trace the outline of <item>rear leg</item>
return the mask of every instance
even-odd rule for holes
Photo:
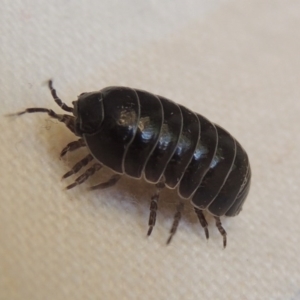
[[[158,206],[157,204],[158,202],[161,190],[165,187],[165,183],[164,182],[160,182],[156,184],[156,188],[157,188],[156,192],[151,198],[150,208],[150,212],[148,224],[149,228],[147,234],[147,236],[150,236],[155,225],[156,221],[156,217]]]
[[[223,247],[226,248],[227,242],[227,234],[224,228],[223,228],[219,217],[214,216],[214,217],[216,221],[216,226],[223,237]]]
[[[195,213],[196,213],[200,223],[204,230],[205,231],[206,239],[209,239],[209,237],[208,224],[203,213],[203,211],[195,207],[194,206]]]
[[[171,241],[173,237],[177,230],[181,217],[182,212],[184,208],[184,203],[181,201],[180,201],[177,207],[177,210],[175,214],[173,223],[170,231],[170,235],[167,241],[167,243],[168,245]]]

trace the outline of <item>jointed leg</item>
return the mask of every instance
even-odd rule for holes
[[[99,189],[105,189],[113,186],[114,185],[120,180],[121,176],[120,174],[115,174],[113,175],[112,175],[110,179],[108,181],[98,184],[89,188],[92,190]]]
[[[84,182],[85,181],[97,171],[101,169],[102,167],[102,165],[98,163],[95,163],[94,165],[85,171],[82,175],[77,178],[76,178],[74,183],[66,187],[66,189],[70,189]]]
[[[63,157],[67,152],[71,152],[76,150],[82,147],[86,146],[84,140],[81,138],[76,141],[71,142],[64,148],[63,149],[60,154],[60,157]]]
[[[91,161],[93,160],[93,156],[90,154],[87,155],[87,156],[82,159],[72,167],[73,168],[62,176],[62,179],[64,179],[78,172]]]
[[[149,227],[147,234],[147,236],[150,236],[154,226],[155,226],[156,220],[156,214],[158,206],[157,203],[158,203],[160,191],[165,187],[165,183],[163,182],[159,182],[156,186],[157,189],[155,194],[151,197],[150,210],[150,214],[148,223]]]
[[[203,213],[203,211],[195,207],[194,209],[196,213],[200,223],[204,230],[205,231],[206,239],[209,239],[208,225],[208,224]]]
[[[225,248],[227,243],[227,239],[226,238],[227,234],[224,228],[223,228],[219,217],[214,216],[214,217],[216,221],[216,225],[219,231],[223,237],[223,247]]]
[[[176,232],[181,218],[181,214],[184,208],[184,205],[182,201],[180,201],[177,207],[177,210],[175,214],[173,224],[170,231],[170,236],[168,240],[167,239],[167,243],[168,245],[171,241],[173,237]]]

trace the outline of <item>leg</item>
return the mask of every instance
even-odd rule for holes
[[[102,165],[98,163],[95,163],[94,165],[85,171],[82,175],[77,178],[76,179],[74,183],[66,187],[66,189],[70,189],[84,182],[85,181],[97,171],[101,169],[102,167]]]
[[[91,190],[100,189],[105,189],[113,186],[114,185],[120,180],[121,176],[120,174],[115,174],[107,181],[94,186],[90,187]]]
[[[175,214],[173,224],[170,231],[170,235],[168,241],[167,239],[167,243],[168,245],[171,241],[173,237],[176,232],[181,218],[181,214],[183,210],[184,206],[183,202],[181,201],[180,201],[177,207],[177,210]]]
[[[165,183],[164,182],[160,182],[156,184],[156,189],[157,187],[156,193],[151,197],[150,210],[150,214],[148,224],[149,228],[147,234],[147,236],[150,236],[154,226],[155,226],[156,221],[156,217],[157,207],[158,209],[157,203],[159,199],[159,195],[161,190],[165,187]]]
[[[63,103],[61,99],[57,97],[56,90],[54,89],[52,84],[53,84],[52,80],[49,80],[48,82],[48,86],[51,92],[52,96],[54,100],[58,105],[59,106],[64,110],[68,112],[73,112],[73,108],[69,107],[64,103]]]
[[[60,157],[63,157],[67,152],[71,152],[76,150],[82,147],[86,146],[84,141],[83,139],[79,139],[76,141],[74,141],[70,143],[64,148],[63,149],[60,154]]]
[[[214,217],[216,221],[216,225],[219,231],[223,237],[223,246],[225,249],[227,242],[226,236],[227,234],[224,228],[223,228],[219,217],[214,216]]]
[[[194,208],[194,209],[196,213],[200,223],[204,230],[205,231],[206,239],[209,239],[209,235],[208,228],[207,229],[208,224],[203,213],[203,211],[195,207]]]
[[[78,172],[91,161],[93,160],[93,156],[90,154],[89,154],[73,166],[71,170],[62,176],[62,179],[64,179]]]

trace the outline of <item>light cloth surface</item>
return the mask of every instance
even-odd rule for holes
[[[300,167],[300,2],[296,0],[278,1],[274,0],[182,1],[115,1],[1,1],[0,22],[1,53],[0,58],[1,105],[0,133],[0,299],[267,299],[300,299],[300,197],[299,189]],[[68,105],[82,92],[97,90],[110,85],[123,85],[143,89],[167,97],[196,111],[225,128],[237,138],[248,152],[253,172],[252,189],[241,214],[237,217],[222,220],[228,235],[228,247],[223,251],[221,237],[210,218],[210,239],[206,243],[203,231],[188,203],[177,233],[169,246],[165,245],[177,203],[176,194],[170,191],[162,191],[156,225],[150,238],[146,238],[150,198],[155,188],[149,184],[125,178],[115,187],[102,191],[88,191],[87,186],[109,178],[110,172],[102,171],[86,183],[69,191],[62,189],[75,178],[60,182],[60,176],[85,154],[84,150],[67,156],[66,160],[59,160],[59,151],[75,137],[62,125],[43,114],[27,115],[17,118],[4,118],[5,114],[36,106],[47,107],[61,113],[43,83],[51,77],[59,95]]]

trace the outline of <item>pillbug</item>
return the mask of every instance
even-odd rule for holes
[[[101,189],[113,186],[124,175],[137,179],[143,178],[156,186],[156,193],[151,197],[148,236],[150,235],[155,224],[160,192],[163,188],[178,189],[179,200],[167,244],[170,242],[177,229],[184,206],[184,202],[189,199],[208,240],[209,236],[208,224],[203,213],[205,211],[213,216],[217,227],[223,238],[223,246],[226,247],[226,233],[220,221],[220,216],[236,216],[241,210],[250,188],[251,172],[248,156],[240,144],[228,132],[199,114],[195,113],[181,105],[165,98],[142,90],[125,87],[106,87],[99,91],[79,94],[77,101],[72,101],[73,107],[69,107],[59,99],[50,79],[48,85],[53,98],[61,109],[72,114],[57,114],[53,110],[45,108],[28,108],[14,115],[42,112],[65,124],[68,129],[80,138],[68,144],[60,153],[61,157],[68,152],[76,150],[86,146],[90,153],[71,168],[62,178],[66,178],[78,172],[85,166],[91,163],[90,167],[66,189],[70,189],[82,183],[104,166],[114,170],[114,175],[107,181],[91,187],[91,189]]]

